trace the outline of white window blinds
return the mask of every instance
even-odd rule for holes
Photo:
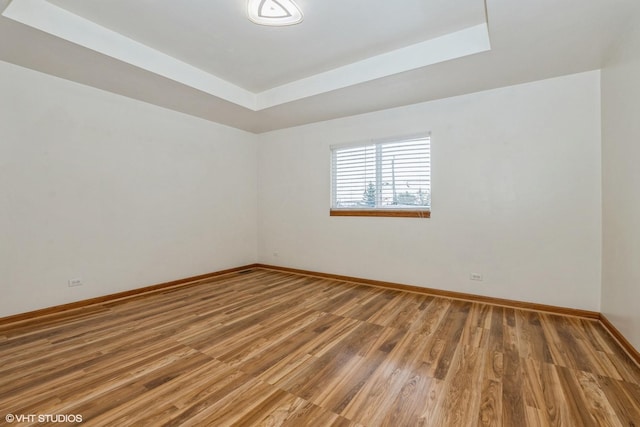
[[[431,187],[430,136],[422,136],[381,141],[354,146],[332,147],[332,209],[420,209],[429,210],[431,203]]]

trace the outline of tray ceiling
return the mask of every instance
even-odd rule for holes
[[[451,96],[518,83],[600,68],[621,30],[639,23],[640,2],[632,0],[526,0],[515,2],[508,0],[408,0],[296,1],[306,16],[302,24],[278,28],[255,25],[246,18],[246,0],[172,2],[164,0],[0,0],[0,59],[71,80],[253,132],[259,132]]]

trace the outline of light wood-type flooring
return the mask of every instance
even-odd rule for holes
[[[0,327],[0,425],[7,415],[82,415],[83,425],[142,426],[181,425],[206,426],[548,426],[640,426],[640,370],[596,321],[449,299],[257,268],[135,298],[98,305]]]

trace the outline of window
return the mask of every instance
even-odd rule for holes
[[[331,147],[332,171],[332,200],[330,214],[334,216],[392,216],[429,217],[431,204],[430,168],[430,135],[417,136],[373,142],[357,145]]]

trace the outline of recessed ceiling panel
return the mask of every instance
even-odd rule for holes
[[[391,1],[349,0],[296,0],[305,17],[303,22],[295,26],[274,28],[257,25],[248,19],[246,0],[223,1],[115,0],[48,0],[53,4],[207,72],[252,92],[259,92],[413,44],[484,23],[485,13],[483,0],[398,0]]]
[[[271,28],[252,24],[247,17],[247,0],[194,0],[174,2],[159,0],[0,0],[0,60],[220,123],[257,133],[548,78],[601,68],[625,32],[640,24],[640,2],[636,0],[474,0],[342,0],[295,0],[305,14],[303,23],[291,27]]]

